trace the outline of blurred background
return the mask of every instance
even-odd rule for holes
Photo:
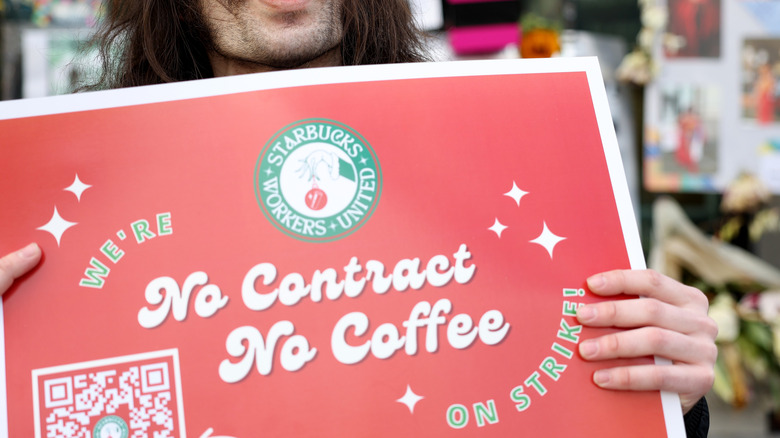
[[[720,351],[714,388],[708,397],[711,408],[711,437],[764,437],[780,435],[780,191],[780,101],[777,81],[780,76],[780,0],[409,0],[420,25],[430,34],[430,50],[435,60],[593,56],[599,57],[648,265],[705,291],[711,299],[711,315],[719,324],[718,344]],[[70,93],[95,77],[100,66],[89,38],[102,13],[101,0],[0,0],[0,100],[19,99]]]

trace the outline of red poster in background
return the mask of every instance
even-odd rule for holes
[[[39,268],[3,296],[8,436],[214,437],[471,436],[684,436],[673,395],[604,392],[590,382],[598,366],[582,361],[576,351],[580,341],[604,332],[579,326],[574,316],[577,305],[598,300],[584,286],[588,275],[614,268],[642,267],[642,260],[597,63],[593,59],[412,65],[331,69],[257,75],[0,104],[0,173],[2,254],[36,240],[46,254]],[[672,400],[666,417],[662,401]]]

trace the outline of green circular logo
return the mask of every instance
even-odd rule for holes
[[[382,175],[376,154],[368,142],[358,133],[347,126],[334,121],[322,119],[307,119],[292,124],[277,132],[265,145],[258,159],[255,172],[255,189],[259,206],[268,220],[278,229],[292,237],[311,242],[326,242],[344,238],[359,228],[372,216],[381,195]]]
[[[93,430],[92,438],[127,438],[129,435],[129,430],[125,421],[120,417],[111,415],[101,418],[96,424]]]

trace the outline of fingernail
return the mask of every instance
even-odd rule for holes
[[[28,259],[37,256],[39,249],[38,245],[35,243],[31,243],[18,251],[17,254],[22,258]]]
[[[609,372],[602,370],[595,372],[593,378],[595,384],[602,387],[609,383],[610,379],[610,377]]]
[[[606,284],[606,280],[604,274],[598,274],[588,278],[587,281],[589,288],[594,291],[602,289]]]
[[[577,317],[580,322],[586,323],[592,321],[596,318],[597,314],[596,309],[590,306],[583,306],[578,309],[577,313]]]
[[[594,357],[598,351],[598,346],[597,342],[593,341],[584,341],[580,346],[580,354],[586,359]]]

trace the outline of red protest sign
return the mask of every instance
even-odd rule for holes
[[[31,240],[39,241],[46,256],[39,268],[3,297],[9,436],[81,436],[104,432],[122,436],[283,436],[499,436],[519,432],[557,436],[566,434],[609,436],[674,436],[675,414],[664,414],[661,395],[608,392],[591,384],[591,373],[604,365],[586,364],[576,352],[580,340],[603,333],[580,326],[574,315],[579,304],[598,300],[585,289],[586,276],[608,269],[641,267],[642,261],[597,64],[592,60],[557,60],[538,62],[499,62],[330,69],[232,78],[72,96],[49,101],[65,109],[38,113],[34,101],[0,105],[0,127],[4,134],[0,188],[9,207],[0,212],[5,253]]]

